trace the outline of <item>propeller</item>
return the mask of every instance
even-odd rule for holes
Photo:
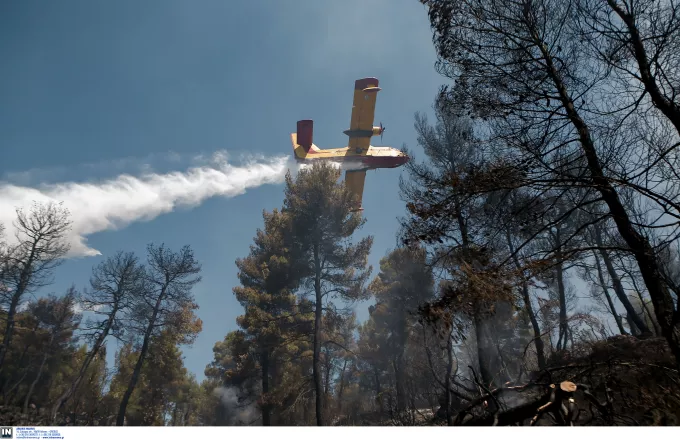
[[[382,143],[383,134],[386,128],[383,125],[381,121],[380,123],[380,127],[381,141]]]

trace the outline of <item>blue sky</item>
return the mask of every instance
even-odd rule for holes
[[[438,87],[445,81],[434,70],[435,57],[426,11],[416,0],[286,0],[230,1],[226,0],[58,1],[13,0],[0,3],[0,180],[24,186],[71,182],[99,182],[126,173],[137,176],[147,172],[183,171],[221,149],[233,157],[251,154],[268,157],[292,155],[289,136],[299,119],[314,119],[314,142],[322,148],[346,146],[354,80],[366,76],[378,76],[382,90],[377,98],[376,121],[386,125],[384,145],[416,147],[413,113],[429,112]],[[184,349],[186,366],[201,379],[205,365],[212,360],[212,345],[235,327],[235,318],[243,312],[230,290],[237,284],[235,259],[246,255],[257,227],[262,225],[262,211],[282,206],[283,185],[270,184],[252,188],[234,198],[212,197],[191,208],[180,208],[147,220],[87,236],[87,244],[103,255],[70,259],[56,271],[54,284],[40,293],[63,292],[69,285],[86,286],[92,266],[119,249],[135,251],[143,257],[147,242],[163,242],[174,248],[190,244],[203,266],[203,280],[195,291],[205,329],[192,347]],[[361,232],[376,237],[370,262],[376,267],[380,258],[396,244],[397,218],[405,212],[397,190],[401,169],[369,172],[364,193],[364,213],[368,221]],[[357,308],[361,320],[367,316],[365,304]]]

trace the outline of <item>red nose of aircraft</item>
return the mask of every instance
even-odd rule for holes
[[[406,164],[410,159],[409,156],[404,153],[400,153],[396,158],[396,161],[399,166]]]

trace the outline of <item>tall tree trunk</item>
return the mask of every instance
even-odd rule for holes
[[[406,398],[405,394],[404,385],[403,363],[402,361],[403,355],[397,355],[397,357],[393,362],[393,367],[395,371],[395,377],[396,399],[397,400],[396,405],[397,412],[401,414],[406,408]]]
[[[165,296],[167,285],[165,285],[160,292],[154,307],[152,315],[145,332],[141,350],[127,388],[122,398],[117,416],[116,423],[117,426],[124,426],[127,406],[137,384],[146,355],[148,351],[150,341],[162,301]]]
[[[535,313],[532,304],[528,285],[526,281],[522,281],[522,292],[524,305],[532,326],[534,337],[533,341],[536,349],[537,361],[539,369],[544,369],[546,365],[544,343],[541,334],[541,330]],[[521,265],[513,245],[510,232],[506,227],[506,238],[513,260],[515,267],[519,270],[521,269]]]
[[[582,149],[587,162],[593,187],[598,190],[603,200],[607,206],[621,236],[629,247],[639,266],[641,274],[651,298],[658,321],[663,333],[676,360],[677,365],[680,366],[680,314],[676,313],[673,299],[663,280],[661,267],[654,251],[648,240],[635,229],[625,208],[616,190],[605,175],[603,170],[588,126],[580,116],[555,65],[552,57],[535,28],[532,28],[532,37],[542,53],[547,73],[558,91],[567,116],[578,133]]]
[[[481,317],[483,313],[477,312],[474,317],[474,323],[477,346],[477,352],[480,370],[481,381],[487,386],[492,384],[496,386],[500,385],[495,378],[493,372],[493,366],[498,362],[495,362],[497,350],[491,343],[488,331],[488,327]]]
[[[72,419],[71,422],[73,426],[77,425],[78,418],[78,414],[82,398],[79,395],[75,400],[73,407],[72,415]]]
[[[28,374],[29,369],[25,368],[20,378],[5,392],[3,392],[4,405],[8,405],[8,404],[12,403],[14,396],[15,398],[14,392],[18,387],[24,381]]]
[[[408,334],[406,329],[407,324],[407,320],[405,316],[405,310],[401,310],[402,314],[397,325],[400,330],[396,358],[394,363],[397,399],[397,412],[402,413],[406,408],[405,377],[404,371],[405,369],[404,360],[404,355]]]
[[[545,353],[544,342],[542,338],[541,329],[532,305],[528,284],[526,282],[522,282],[522,293],[526,311],[529,316],[534,335],[533,341],[536,349],[536,352],[538,368],[542,370],[546,367]]]
[[[6,388],[10,381],[14,376],[10,376],[3,382],[2,387],[2,391],[3,401],[5,405],[9,403],[8,397],[17,386],[23,382],[28,373],[28,369],[24,368],[20,378],[7,390]],[[29,349],[33,346],[30,344],[26,344],[16,364],[21,367]],[[39,327],[38,323],[31,331],[31,335],[35,335]]]
[[[76,392],[86,373],[91,363],[99,352],[113,325],[118,309],[118,305],[115,304],[111,312],[102,331],[95,341],[91,350],[87,355],[80,368],[78,374],[69,387],[65,391],[56,401],[52,408],[50,417],[53,422],[55,421],[59,410]]]
[[[600,263],[599,259],[596,253],[594,253],[594,257],[598,274],[598,277],[611,312],[613,316],[621,334],[626,336],[627,332],[625,330],[620,316],[617,312],[615,306],[611,297],[609,293],[607,284],[606,284]]]
[[[482,318],[484,311],[480,310],[481,304],[475,304],[473,320],[474,321],[478,360],[480,367],[480,374],[483,382],[489,384],[493,382],[493,373],[491,367],[494,350],[490,345],[488,339],[488,333]],[[468,251],[470,244],[466,221],[457,202],[455,208],[457,222],[460,230],[462,246],[464,251]]]
[[[328,406],[328,397],[330,393],[331,380],[332,370],[332,366],[331,357],[327,345],[325,345],[324,357],[323,361],[325,374],[323,378],[324,378],[324,412]]]
[[[170,425],[173,426],[179,426],[178,417],[178,412],[179,412],[177,403],[176,402],[173,406],[173,410],[172,412]]]
[[[595,235],[597,245],[600,247],[600,254],[610,277],[615,292],[617,297],[624,307],[630,319],[641,332],[644,335],[651,335],[651,332],[632,305],[626,294],[620,279],[616,271],[606,250],[602,249],[603,245],[600,231],[598,227],[594,227]]]
[[[279,373],[279,364],[276,356],[272,356],[271,352],[268,360],[270,373],[269,386],[270,389],[277,386],[280,382]],[[279,426],[282,424],[279,415],[279,407],[270,406],[270,423],[275,426]]]
[[[556,268],[556,275],[559,304],[559,325],[558,340],[556,346],[557,352],[566,349],[569,330],[566,300],[566,293],[563,276],[564,274],[562,263],[559,263]]]
[[[446,418],[448,426],[453,426],[451,394],[451,379],[453,367],[453,344],[451,335],[449,333],[447,341],[447,366],[445,382],[446,389],[445,392]]]
[[[553,239],[555,243],[555,257],[558,263],[555,269],[555,273],[557,285],[557,289],[559,304],[559,323],[558,340],[556,346],[556,350],[559,351],[566,349],[569,331],[569,326],[567,313],[566,294],[566,290],[564,282],[564,278],[563,257],[562,250],[561,231],[559,226],[557,226],[556,231],[553,235]]]
[[[24,400],[23,409],[23,414],[27,414],[30,400],[34,391],[35,387],[42,377],[44,371],[44,367],[49,356],[50,348],[48,347],[43,355],[38,371],[35,378],[30,385]],[[51,345],[52,340],[51,338],[50,345]]]
[[[321,338],[322,310],[323,306],[322,302],[321,279],[321,264],[319,256],[319,248],[317,243],[314,249],[315,271],[315,316],[314,327],[313,350],[313,377],[315,389],[315,398],[316,420],[317,426],[323,426],[322,401],[323,403],[323,383],[320,368],[320,350]]]
[[[182,416],[181,426],[187,426],[190,422],[190,418],[192,413],[193,407],[190,403],[186,403],[185,406],[185,411],[183,411]]]
[[[661,91],[651,71],[650,60],[646,52],[642,38],[639,33],[634,15],[629,14],[614,0],[607,0],[608,4],[619,16],[627,26],[630,39],[629,40],[633,47],[633,53],[638,64],[639,70],[639,80],[643,83],[645,90],[650,96],[655,107],[659,109],[672,123],[680,135],[680,107],[673,101],[667,98]]]
[[[37,243],[34,241],[28,258],[21,271],[18,285],[12,296],[6,318],[5,330],[2,343],[0,347],[0,373],[2,373],[4,366],[4,361],[12,339],[15,325],[15,318],[20,299],[24,294],[29,285],[34,261],[36,257],[37,247]]]
[[[16,294],[12,296],[12,297],[6,318],[5,332],[3,337],[2,346],[0,346],[0,373],[2,373],[4,368],[4,360],[13,336],[14,329],[15,323],[15,317],[18,306],[18,303],[20,296]],[[3,382],[3,387],[5,385]]]
[[[377,368],[375,366],[373,369],[375,381],[376,389],[376,396],[377,402],[379,406],[379,410],[381,413],[384,411],[382,395],[382,391],[379,372]]]
[[[269,390],[269,351],[266,347],[262,352],[262,359],[261,363],[262,373],[262,395],[265,400],[262,405],[261,409],[262,413],[262,426],[271,426],[271,406],[267,403]]]
[[[338,415],[341,415],[342,409],[342,399],[344,391],[345,381],[345,375],[347,364],[347,360],[345,357],[343,364],[343,365],[340,376],[340,382],[338,394],[338,404],[337,409]]]
[[[643,295],[643,291],[638,285],[635,279],[635,274],[630,270],[623,265],[623,270],[629,277],[633,286],[633,288],[637,296],[640,301],[641,307],[643,308],[642,313],[649,321],[654,330],[655,335],[659,336],[663,336],[662,330],[657,321],[654,314],[650,310],[646,301]]]

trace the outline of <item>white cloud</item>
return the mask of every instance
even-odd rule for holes
[[[80,183],[70,182],[31,187],[0,182],[0,222],[6,226],[7,240],[11,242],[14,235],[12,230],[16,207],[28,207],[33,201],[44,202],[63,202],[70,212],[73,224],[68,240],[71,247],[69,256],[93,256],[101,253],[86,244],[86,237],[94,233],[122,228],[135,221],[151,220],[162,214],[168,213],[181,206],[194,207],[214,196],[231,197],[243,194],[247,189],[266,184],[277,184],[282,182],[289,165],[288,157],[246,159],[243,164],[236,166],[229,164],[225,153],[216,153],[207,165],[190,168],[184,172],[174,172],[163,174],[149,173],[136,177],[126,174],[105,181],[93,183]]]

